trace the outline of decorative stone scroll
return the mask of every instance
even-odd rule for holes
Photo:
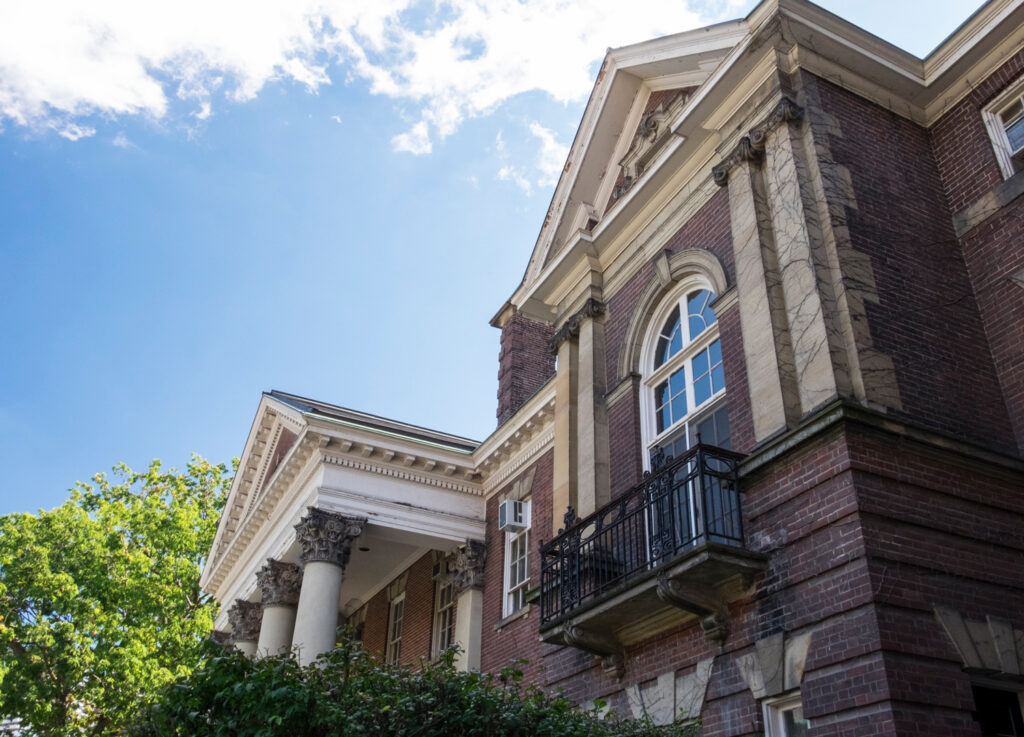
[[[551,339],[548,344],[549,353],[556,354],[561,344],[567,340],[575,340],[579,338],[581,324],[586,319],[599,317],[604,315],[606,310],[604,303],[594,298],[588,298],[581,309],[576,313],[567,319]]]
[[[765,146],[768,134],[783,124],[801,120],[803,116],[803,109],[788,97],[784,96],[765,120],[750,130],[747,136],[743,137],[721,163],[713,167],[712,172],[714,180],[719,186],[726,186],[732,168],[744,162],[760,163],[763,159]]]
[[[453,594],[457,596],[468,589],[482,588],[484,581],[484,568],[486,557],[486,546],[483,541],[475,540],[469,540],[455,553],[454,559],[450,565]]]
[[[262,609],[261,604],[238,599],[228,612],[228,618],[232,629],[231,636],[232,642],[258,642],[262,620]]]
[[[268,558],[267,564],[257,572],[256,577],[262,596],[261,604],[264,608],[270,606],[297,606],[300,592],[303,572],[300,566]]]
[[[302,548],[300,559],[304,565],[311,562],[329,562],[344,568],[347,564],[350,556],[352,541],[362,533],[367,520],[362,517],[350,517],[313,507],[309,507],[307,513],[295,527],[297,540]]]

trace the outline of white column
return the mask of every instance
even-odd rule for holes
[[[457,669],[463,671],[480,671],[480,662],[482,631],[483,599],[483,591],[474,587],[460,593],[456,600],[456,612],[454,637],[460,648],[455,664]]]
[[[228,616],[231,627],[231,639],[236,649],[250,657],[256,654],[261,624],[261,609],[260,604],[238,599],[228,612]]]
[[[273,655],[289,652],[292,643],[299,593],[303,576],[302,570],[299,566],[270,559],[267,563],[257,574],[257,580],[261,591],[262,621],[257,649],[257,656]]]
[[[302,548],[301,559],[304,570],[295,621],[292,648],[297,650],[299,665],[306,665],[314,661],[318,655],[328,652],[335,647],[340,591],[353,540],[360,535],[366,522],[365,518],[348,517],[311,507],[295,528],[298,541]]]
[[[456,607],[454,639],[461,649],[454,664],[461,671],[480,671],[480,664],[482,635],[484,566],[486,558],[486,544],[482,541],[470,540],[457,552],[452,565],[452,580],[453,592],[456,597]]]

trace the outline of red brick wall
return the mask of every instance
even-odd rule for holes
[[[553,376],[555,368],[555,359],[546,346],[553,335],[552,327],[530,319],[518,313],[508,320],[502,329],[501,344],[499,357],[497,418],[499,426],[509,419],[523,404]]]
[[[818,88],[823,108],[837,124],[842,135],[828,135],[828,144],[835,161],[849,170],[857,207],[847,207],[847,222],[854,250],[869,256],[879,302],[867,302],[866,310],[874,347],[894,360],[903,416],[918,423],[969,440],[1012,452],[1015,444],[970,279],[955,233],[927,130],[830,83],[807,76],[808,83]]]
[[[520,668],[532,683],[542,683],[543,669],[538,632],[539,611],[535,605],[528,605],[529,611],[525,616],[513,620],[499,630],[495,628],[502,619],[503,599],[505,533],[497,529],[497,504],[517,480],[530,471],[529,466],[509,480],[508,484],[487,501],[487,551],[483,608],[481,669],[486,672],[495,672],[510,666]],[[539,586],[540,574],[539,543],[551,539],[552,521],[552,493],[553,451],[548,451],[532,465],[535,470],[530,497],[532,505],[531,542],[529,554],[530,587]],[[527,659],[526,665],[518,662]]]
[[[1018,454],[1024,455],[1024,290],[1007,278],[1024,268],[1024,198],[1018,198],[1001,212],[967,233],[961,239],[963,252],[1005,401],[1013,426]],[[943,183],[954,214],[971,205],[1001,182],[1002,178],[981,113],[982,109],[1009,85],[1024,75],[1024,51],[1021,51],[988,78],[977,84],[969,94],[942,117],[931,129],[932,141]]]
[[[951,211],[955,214],[970,205],[1002,181],[1002,176],[980,111],[1006,88],[1024,74],[1024,50],[1021,50],[992,75],[974,85],[971,92],[946,113],[930,129],[935,155]]]
[[[427,553],[406,570],[407,576],[400,664],[415,665],[423,658],[429,658],[431,654],[433,609],[434,603],[433,553]],[[363,635],[363,648],[382,658],[386,647],[390,608],[387,586],[372,597],[368,605]]]
[[[642,388],[638,391],[628,391],[609,407],[610,485],[613,498],[639,482],[642,466],[640,401],[644,394]],[[717,192],[665,245],[671,253],[698,248],[712,252],[721,262],[729,284],[734,284],[734,264],[727,190]],[[738,429],[733,431],[733,446],[745,449],[753,442],[750,438],[750,413],[738,313],[735,309],[719,318],[729,404],[730,423]],[[652,265],[646,264],[608,300],[606,318],[606,378],[608,389],[614,389],[625,377],[618,376],[618,368],[626,347],[626,339],[640,297],[656,277]]]

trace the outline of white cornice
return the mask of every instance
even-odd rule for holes
[[[325,451],[321,453],[322,460],[326,463],[368,473],[376,474],[406,481],[420,485],[434,487],[462,493],[473,496],[479,496],[483,493],[478,483],[466,483],[458,481],[458,476],[477,475],[473,468],[454,469],[449,475],[431,475],[414,471],[402,465],[402,461],[394,463],[375,462],[357,457],[359,450],[346,454],[339,451],[335,452]],[[443,474],[446,469],[440,469]],[[446,468],[453,464],[446,464]]]

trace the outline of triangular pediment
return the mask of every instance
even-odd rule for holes
[[[540,233],[523,280],[526,289],[581,231],[588,232],[614,206],[617,199],[635,181],[669,136],[672,117],[681,114],[686,102],[748,31],[744,21],[735,21],[608,51]]]

